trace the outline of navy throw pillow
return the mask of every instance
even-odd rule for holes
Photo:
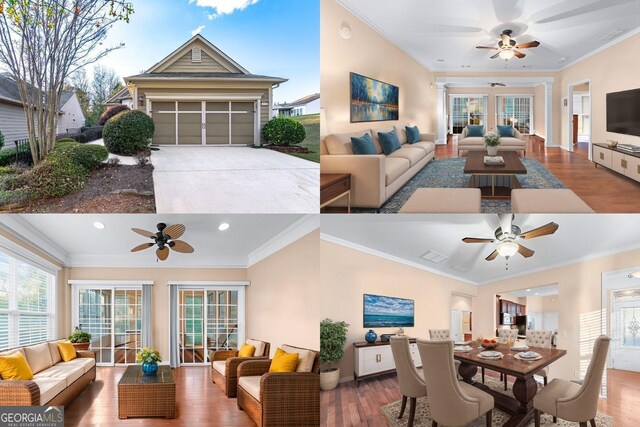
[[[468,125],[467,128],[467,136],[470,137],[483,137],[484,135],[484,126],[482,125]]]
[[[364,155],[377,154],[375,148],[374,143],[369,133],[365,133],[362,137],[351,137],[352,147],[354,154]]]
[[[514,129],[512,126],[504,125],[498,125],[497,127],[498,133],[500,137],[514,137]]]
[[[413,127],[405,126],[407,137],[407,141],[409,144],[413,144],[417,142],[421,141],[420,131],[419,130],[417,126]]]
[[[387,133],[383,132],[379,132],[378,135],[384,154],[388,155],[399,149],[401,146],[401,144],[394,129],[393,131]]]

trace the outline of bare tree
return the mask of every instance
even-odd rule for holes
[[[87,76],[86,70],[80,69],[75,72],[69,77],[69,85],[73,87],[75,91],[79,101],[83,113],[85,117],[88,117],[90,110],[91,105],[90,100],[90,85]]]
[[[0,62],[6,66],[16,80],[26,116],[32,156],[34,163],[40,161],[53,149],[58,116],[58,107],[66,78],[77,70],[94,63],[122,45],[106,48],[102,46],[108,30],[120,19],[128,22],[133,10],[132,4],[125,0],[0,0]]]
[[[93,109],[102,112],[105,103],[115,90],[122,88],[122,81],[113,69],[100,65],[95,65],[93,73],[93,79],[91,85],[91,96]]]

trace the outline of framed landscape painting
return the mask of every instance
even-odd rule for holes
[[[350,73],[350,92],[351,98],[350,103],[351,119],[351,123],[397,120],[399,119],[399,87],[354,73]]]

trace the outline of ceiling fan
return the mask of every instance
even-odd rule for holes
[[[476,49],[483,49],[498,50],[498,52],[490,58],[494,59],[499,57],[505,60],[508,60],[514,57],[514,56],[521,59],[527,55],[515,49],[525,49],[538,47],[541,43],[537,41],[533,41],[521,44],[517,44],[515,40],[511,36],[513,30],[506,29],[501,34],[501,40],[497,42],[497,47],[489,46],[477,46]]]
[[[499,214],[500,226],[496,229],[494,234],[495,238],[482,238],[466,237],[461,240],[465,243],[492,243],[499,242],[496,248],[490,255],[485,258],[486,261],[493,261],[499,255],[507,259],[518,253],[525,258],[529,258],[534,255],[534,251],[520,244],[519,240],[528,240],[539,237],[554,234],[560,226],[556,223],[552,222],[542,226],[523,233],[519,227],[513,224],[513,214]]]
[[[494,82],[489,84],[492,88],[497,86],[506,87],[506,84],[502,83],[500,83]]]
[[[157,226],[158,232],[154,233],[138,228],[132,228],[132,231],[145,237],[150,238],[154,242],[143,243],[131,249],[131,252],[137,252],[151,247],[157,244],[156,255],[159,261],[165,261],[168,257],[171,249],[177,252],[186,253],[194,253],[194,248],[186,242],[177,239],[183,235],[186,229],[184,225],[180,224],[176,224],[168,226],[164,223],[159,223]]]

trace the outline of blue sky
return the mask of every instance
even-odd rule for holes
[[[287,82],[274,92],[274,101],[290,101],[319,91],[319,0],[132,0],[135,11],[130,23],[117,23],[110,32],[104,45],[111,46],[124,42],[126,47],[112,53],[99,63],[114,69],[122,77],[137,74],[155,64],[192,37],[193,32],[199,30],[203,36],[252,73],[287,78]]]

